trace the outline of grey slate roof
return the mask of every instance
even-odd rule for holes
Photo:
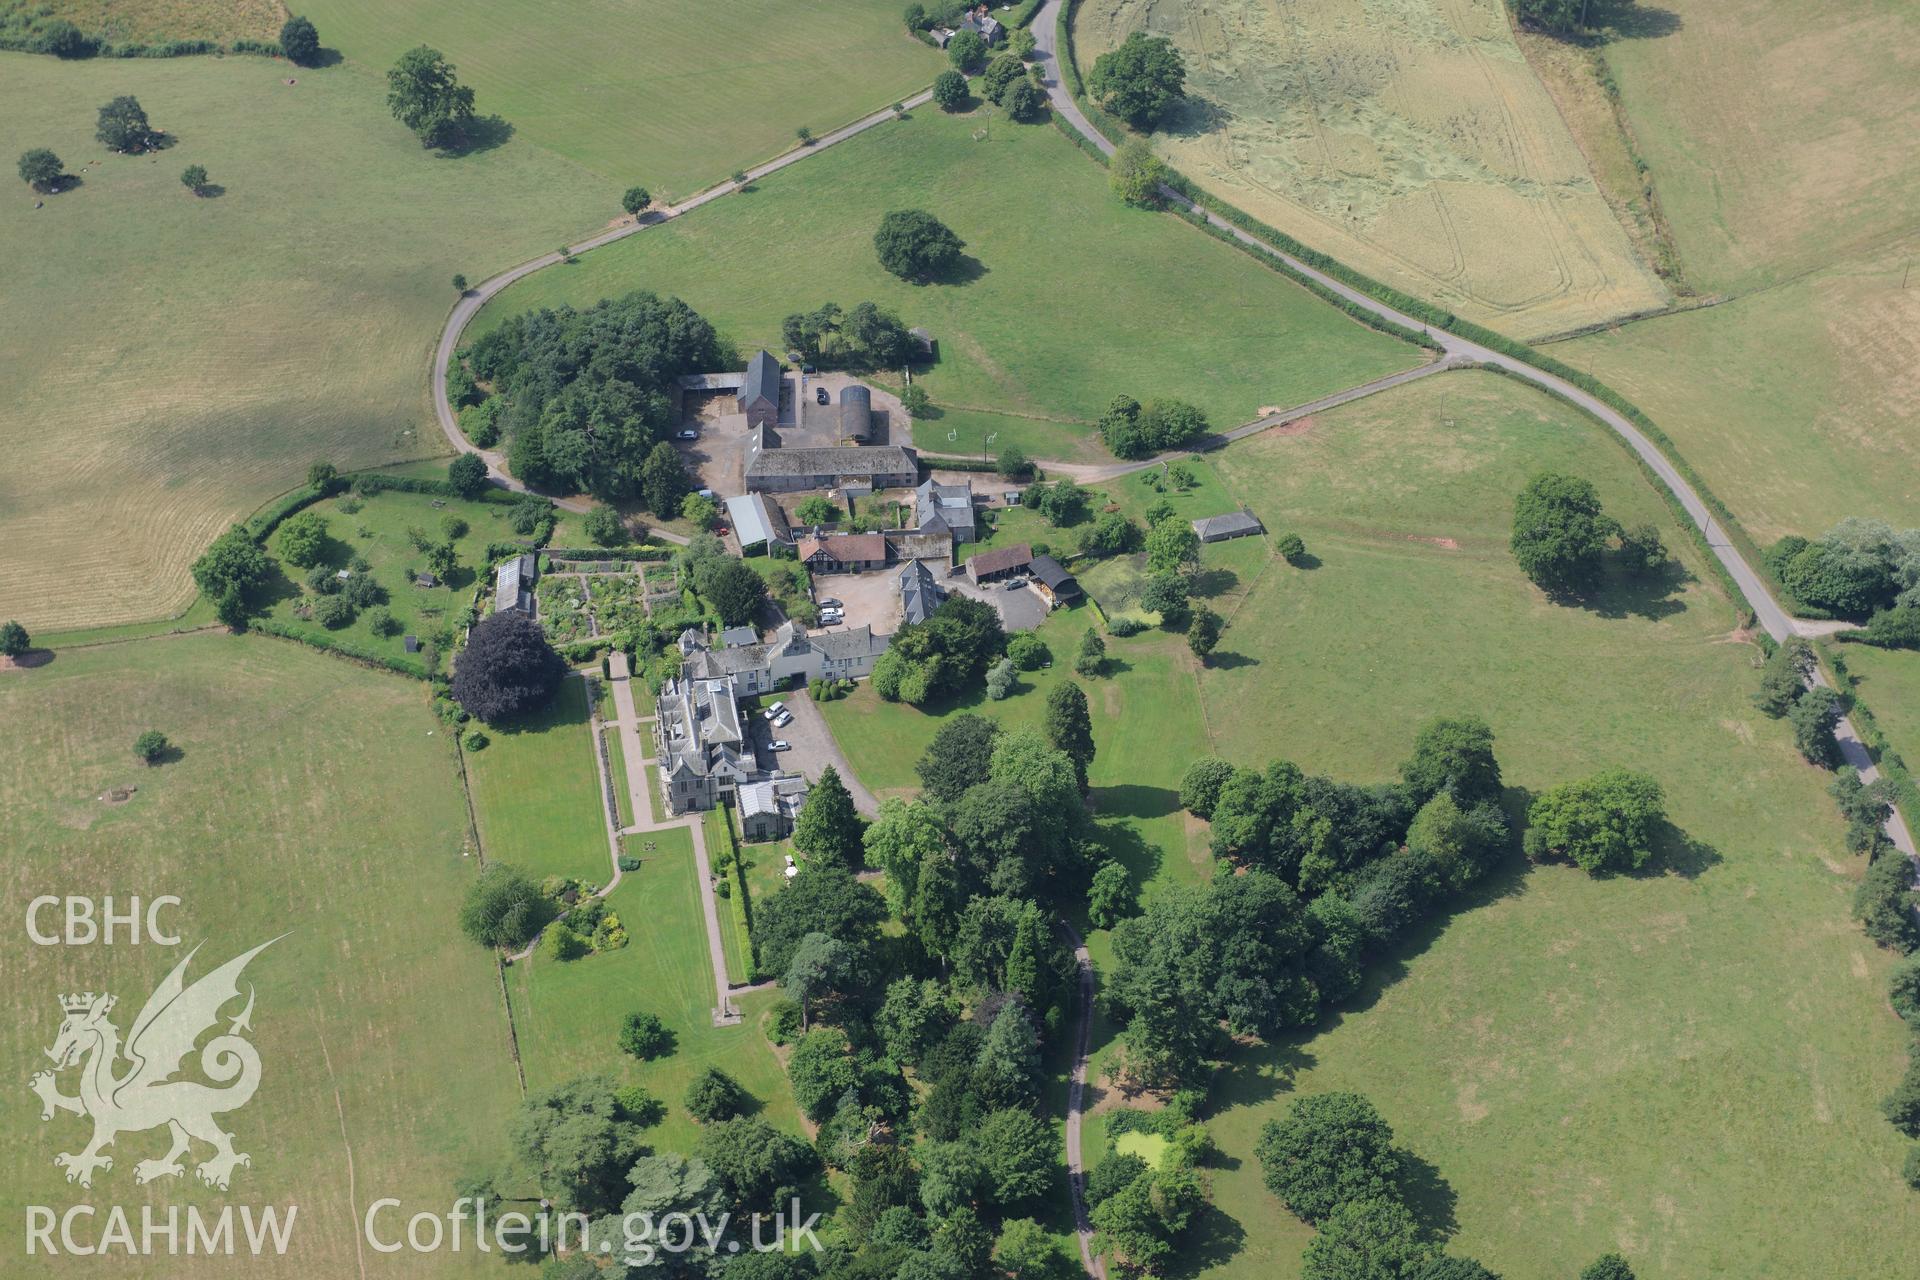
[[[814,648],[831,659],[843,661],[864,657],[876,657],[888,648],[890,637],[874,635],[869,625],[856,628],[827,631],[811,635],[809,639]]]
[[[1264,532],[1263,527],[1259,521],[1249,513],[1242,511],[1193,520],[1191,524],[1196,534],[1204,541],[1214,541]]]
[[[1029,568],[1033,576],[1061,599],[1074,599],[1083,593],[1074,576],[1051,555],[1039,555],[1032,559]]]
[[[975,537],[976,516],[970,482],[944,485],[928,479],[916,488],[915,514],[923,531],[932,531],[942,526],[951,531],[958,540],[967,541]]]
[[[930,570],[920,560],[910,560],[902,569],[896,579],[901,597],[905,624],[916,624],[926,621],[945,600],[946,596]]]
[[[909,451],[899,446],[880,446],[831,446],[793,449],[763,448],[753,455],[746,469],[746,476],[893,477],[917,475],[917,463]]]
[[[740,392],[741,405],[750,405],[763,398],[777,407],[780,399],[781,383],[781,372],[779,363],[768,351],[760,350],[750,360]]]

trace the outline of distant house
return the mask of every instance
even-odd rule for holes
[[[534,613],[533,587],[537,576],[537,559],[532,553],[522,553],[503,562],[496,571],[495,613],[517,611],[530,616]]]
[[[891,636],[874,634],[869,624],[858,627],[819,632],[806,637],[807,643],[819,657],[821,678],[849,680],[870,675],[877,658],[885,653],[890,644]]]
[[[1030,566],[1035,590],[1048,602],[1050,608],[1068,606],[1078,603],[1085,595],[1074,576],[1049,554],[1033,557]]]
[[[746,415],[749,427],[778,425],[782,385],[781,366],[770,353],[762,349],[750,359],[745,378],[738,391],[738,411]]]
[[[973,495],[970,482],[954,485],[940,484],[928,479],[915,489],[915,517],[920,529],[927,532],[950,531],[956,542],[976,541],[977,529]]]
[[[995,47],[1004,37],[1005,33],[1003,25],[989,14],[989,5],[982,3],[975,6],[962,21],[962,29],[969,29],[975,31],[989,47]]]
[[[743,836],[748,842],[762,842],[780,839],[791,833],[796,818],[806,799],[808,788],[805,780],[797,775],[777,775],[766,780],[745,784],[736,789]]]
[[[947,593],[939,585],[933,573],[920,560],[912,560],[903,566],[895,579],[901,599],[904,623],[911,625],[924,622],[946,601]]]
[[[790,492],[841,487],[850,482],[864,482],[874,490],[911,487],[918,482],[918,460],[911,450],[898,446],[835,446],[789,449],[763,446],[752,449],[745,471],[745,487],[751,492]]]
[[[1033,558],[1030,546],[1024,543],[979,553],[967,560],[965,567],[969,578],[976,584],[1008,577],[1028,567]]]
[[[1245,510],[1196,520],[1190,523],[1202,542],[1210,543],[1263,533],[1263,527],[1257,519]]]
[[[866,386],[855,384],[844,387],[840,392],[838,410],[841,439],[865,444],[870,438],[872,421],[871,392]]]
[[[810,571],[819,573],[862,572],[883,568],[887,561],[887,542],[881,534],[848,534],[801,538],[797,545],[797,557]]]
[[[790,545],[792,541],[790,527],[780,506],[762,494],[752,493],[727,498],[725,503],[729,521],[743,551],[776,543]]]
[[[413,581],[416,587],[425,589],[438,587],[440,583],[436,575],[429,571],[423,571],[416,574]]]

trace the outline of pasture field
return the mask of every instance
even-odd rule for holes
[[[1641,260],[1597,185],[1569,129],[1518,50],[1501,0],[1310,0],[1281,6],[1266,0],[1083,0],[1075,16],[1075,56],[1082,72],[1136,29],[1171,38],[1187,60],[1190,106],[1153,138],[1156,149],[1191,179],[1278,229],[1385,282],[1524,340],[1662,306],[1670,295]]]
[[[0,30],[13,23],[38,29],[44,21],[63,20],[71,22],[83,32],[117,45],[203,39],[229,44],[238,39],[276,41],[289,13],[282,0],[142,0],[130,4],[120,0],[0,0]]]
[[[1789,532],[1815,537],[1847,514],[1878,516],[1901,528],[1920,524],[1920,437],[1912,428],[1920,409],[1920,283],[1903,290],[1903,276],[1920,240],[1911,237],[1901,244],[1712,307],[1655,318],[1552,346],[1551,354],[1602,379],[1647,412],[1762,546]]]
[[[551,874],[575,877],[597,886],[606,884],[612,874],[596,755],[592,741],[585,681],[569,676],[550,707],[511,723],[484,726],[490,743],[482,750],[468,752],[466,762],[481,839],[489,860],[510,864],[538,880]]]
[[[735,998],[745,1018],[740,1026],[715,1028],[710,1017],[715,998],[690,837],[683,827],[648,833],[654,851],[633,850],[644,861],[641,871],[629,873],[608,900],[631,936],[626,948],[565,963],[540,955],[512,967],[508,978],[529,1090],[548,1088],[584,1073],[605,1073],[620,1082],[641,1084],[668,1106],[667,1119],[646,1134],[655,1151],[692,1152],[699,1128],[682,1104],[688,1083],[708,1065],[718,1066],[739,1081],[761,1104],[760,1114],[778,1126],[799,1134],[803,1128],[780,1061],[760,1028],[761,1019],[778,992],[758,992]],[[637,1011],[655,1012],[677,1034],[674,1053],[646,1064],[620,1051],[617,1043],[624,1015]]]
[[[1,1124],[0,1184],[10,1205],[123,1204],[138,1223],[140,1205],[298,1205],[292,1242],[285,1257],[163,1257],[117,1270],[150,1277],[481,1276],[489,1267],[474,1254],[380,1255],[358,1245],[361,1212],[388,1194],[420,1208],[444,1205],[454,1178],[490,1163],[518,1096],[499,985],[487,954],[458,937],[454,918],[473,867],[455,759],[416,682],[363,669],[280,640],[205,634],[61,651],[43,668],[0,674],[0,822],[13,1014],[0,1034],[17,1093]],[[134,1164],[165,1152],[164,1130],[122,1134],[89,1192],[65,1184],[51,1157],[85,1142],[85,1122],[67,1114],[43,1124],[23,1085],[60,1025],[59,993],[112,990],[122,1033],[166,972],[199,943],[190,978],[282,933],[247,969],[243,984],[258,988],[252,1024],[264,1071],[258,1096],[221,1120],[252,1159],[223,1194],[185,1178],[136,1187]],[[184,945],[33,947],[20,932],[27,902],[37,895],[171,895],[183,903],[165,917]],[[151,727],[169,734],[180,755],[150,770],[131,756],[132,737]],[[100,1275],[101,1258],[35,1259],[42,1275]],[[110,787],[138,787],[122,805],[99,800]]]
[[[941,415],[914,425],[915,443],[932,452],[976,453],[995,432],[994,451],[1016,444],[1035,457],[1105,457],[1089,425],[1117,394],[1178,396],[1198,403],[1218,426],[1248,421],[1265,405],[1291,405],[1415,364],[1420,351],[1356,323],[1284,277],[1261,270],[1245,255],[1165,216],[1125,208],[1109,193],[1102,169],[1080,161],[1071,143],[1049,126],[1013,124],[983,111],[953,116],[922,107],[908,121],[883,126],[696,212],[529,277],[491,300],[468,333],[475,337],[520,311],[565,303],[582,307],[639,288],[682,297],[742,351],[782,349],[780,321],[790,313],[871,300],[934,335],[941,361],[918,375]],[[935,213],[966,241],[970,279],[928,286],[908,285],[879,267],[871,237],[886,210],[919,207]]]
[[[348,62],[382,74],[404,50],[425,43],[441,50],[476,91],[478,112],[503,116],[520,136],[594,174],[604,218],[620,215],[618,196],[629,184],[645,185],[657,199],[679,200],[794,145],[798,126],[819,134],[923,90],[947,63],[938,52],[908,36],[894,0],[840,0],[829,8],[798,10],[777,0],[563,0],[534,6],[515,0],[474,0],[455,6],[410,0],[302,0],[325,45],[338,49]]]
[[[1682,5],[1609,5],[1606,20],[1621,33],[1604,48],[1637,148],[1650,167],[1687,276],[1701,291],[1742,293],[1787,281],[1812,268],[1873,253],[1912,229],[1920,182],[1911,125],[1920,108],[1920,77],[1915,74],[1913,51],[1920,39],[1920,13],[1900,0],[1846,0],[1815,6],[1771,4],[1766,0],[1698,0]]]
[[[1839,655],[1855,684],[1854,692],[1872,713],[1892,750],[1911,766],[1920,759],[1920,652],[1882,649],[1862,644],[1827,643],[1827,651]]]
[[[476,280],[598,223],[609,198],[592,175],[521,140],[455,159],[428,153],[386,113],[383,77],[352,65],[289,75],[287,64],[251,57],[63,62],[36,55],[0,54],[0,111],[19,144],[51,146],[82,184],[38,202],[19,185],[1,205],[0,307],[0,436],[10,443],[9,467],[0,479],[0,599],[33,630],[92,627],[175,615],[194,598],[187,567],[216,534],[270,497],[302,482],[309,462],[326,458],[344,470],[443,450],[426,395],[429,357],[457,270]],[[150,157],[112,156],[93,140],[96,107],[118,94],[134,94],[176,144]],[[204,164],[223,193],[195,199],[178,180],[187,164]]]

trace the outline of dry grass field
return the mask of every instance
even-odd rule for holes
[[[154,44],[170,40],[209,39],[226,45],[238,39],[276,40],[290,12],[281,0],[9,0],[0,6],[0,18],[8,10],[72,22],[79,30],[114,44],[144,43]]]
[[[1186,56],[1192,108],[1154,141],[1157,149],[1190,177],[1248,212],[1367,273],[1520,338],[1541,336],[1664,305],[1667,291],[1637,257],[1561,116],[1517,49],[1500,0],[1305,0],[1283,5],[1271,0],[1084,0],[1075,22],[1076,55],[1082,71],[1133,30],[1171,37]]]

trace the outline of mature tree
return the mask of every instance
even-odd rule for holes
[[[1069,1272],[1068,1260],[1049,1231],[1032,1219],[1022,1219],[1004,1221],[995,1247],[994,1260],[1000,1271],[1017,1280],[1062,1280]]]
[[[1130,553],[1138,548],[1144,535],[1141,527],[1121,511],[1109,511],[1097,517],[1092,528],[1085,534],[1082,549],[1085,554],[1100,556],[1109,556]]]
[[[801,523],[809,526],[833,524],[839,522],[844,513],[840,506],[824,496],[816,494],[803,499],[794,509],[795,518]]]
[[[1349,1092],[1330,1092],[1295,1099],[1285,1118],[1266,1122],[1255,1148],[1266,1186],[1297,1216],[1312,1224],[1322,1223],[1342,1205],[1359,1199],[1392,1196],[1403,1163],[1393,1144],[1392,1129],[1364,1096]]]
[[[282,556],[290,563],[301,568],[311,568],[321,561],[327,549],[329,541],[326,521],[314,511],[303,511],[285,520],[279,530],[278,539]]]
[[[1878,944],[1906,954],[1920,949],[1920,925],[1914,918],[1915,899],[1913,893],[1915,872],[1911,861],[1889,846],[1880,850],[1870,863],[1854,895],[1852,913],[1868,936]]]
[[[990,100],[997,104],[1004,104],[1005,91],[1016,82],[1026,78],[1026,68],[1021,59],[1009,53],[1002,53],[992,58],[987,64],[981,78],[983,93]]]
[[[674,1032],[654,1013],[642,1011],[627,1013],[623,1021],[618,1042],[622,1051],[644,1061],[667,1055],[673,1051],[677,1038]]]
[[[1004,1207],[1039,1198],[1052,1183],[1054,1168],[1060,1156],[1060,1143],[1048,1121],[1024,1109],[1004,1109],[988,1113],[970,1139],[982,1163],[985,1180],[985,1197],[996,1205]]]
[[[1130,1269],[1157,1275],[1172,1258],[1178,1237],[1185,1231],[1204,1202],[1204,1192],[1191,1169],[1152,1172],[1135,1178],[1103,1199],[1090,1215],[1102,1249],[1117,1253]]]
[[[948,69],[939,73],[933,82],[932,91],[933,100],[943,111],[952,112],[960,110],[966,106],[970,96],[967,78],[959,70]]]
[[[1203,606],[1193,610],[1187,634],[1187,641],[1192,652],[1205,663],[1217,646],[1225,623],[1221,616],[1209,608]]]
[[[825,1026],[808,1031],[800,1040],[789,1058],[788,1071],[796,1100],[811,1120],[822,1122],[832,1114],[841,1096],[856,1083],[857,1069],[846,1034],[838,1028]]]
[[[1188,578],[1180,572],[1164,572],[1151,575],[1142,590],[1140,601],[1141,608],[1159,615],[1163,628],[1182,632],[1188,625],[1190,618],[1189,596],[1191,588]]]
[[[24,152],[19,159],[18,173],[22,181],[37,190],[45,192],[54,191],[64,180],[64,167],[58,156],[50,149],[36,148]]]
[[[1659,784],[1648,775],[1616,768],[1560,785],[1538,796],[1530,809],[1524,848],[1531,859],[1567,858],[1593,875],[1642,869],[1653,857],[1652,841],[1664,818],[1663,797]]]
[[[1407,1274],[1406,1280],[1501,1280],[1501,1278],[1476,1260],[1436,1254]]]
[[[1524,26],[1554,34],[1569,34],[1579,31],[1587,6],[1587,0],[1514,0],[1514,11]]]
[[[273,565],[265,553],[244,527],[236,525],[220,536],[194,564],[191,571],[197,585],[203,593],[220,605],[222,621],[232,625],[244,618],[245,608],[252,598],[273,576]],[[238,605],[238,617],[229,617],[229,605]]]
[[[1174,573],[1182,571],[1197,563],[1199,555],[1199,538],[1189,523],[1176,518],[1161,521],[1149,530],[1145,542],[1149,571],[1155,573]]]
[[[944,851],[929,854],[923,861],[916,881],[909,918],[915,936],[929,954],[944,961],[950,958],[954,948],[966,899],[965,890],[951,856]]]
[[[1084,792],[1087,786],[1087,773],[1096,751],[1085,693],[1075,681],[1067,680],[1055,686],[1049,693],[1046,706],[1044,726],[1048,742],[1072,761],[1080,789]]]
[[[848,945],[859,959],[869,950],[887,908],[879,893],[836,864],[807,867],[778,891],[755,903],[753,933],[763,971],[785,973],[801,940],[807,933],[821,932]]]
[[[474,116],[474,90],[457,82],[454,68],[440,52],[423,44],[403,53],[388,75],[388,105],[395,119],[415,133],[424,146],[443,148],[461,145]]]
[[[954,1025],[958,1006],[938,980],[901,977],[888,984],[884,1001],[873,1019],[890,1059],[900,1064],[917,1065]]]
[[[1608,1253],[1600,1257],[1581,1270],[1579,1280],[1635,1280],[1634,1273],[1625,1259],[1617,1253]]]
[[[623,194],[621,204],[626,212],[637,219],[652,203],[651,193],[645,188],[637,185],[627,189]]]
[[[1617,523],[1603,512],[1595,486],[1581,478],[1554,473],[1540,473],[1527,482],[1516,502],[1510,544],[1514,557],[1524,573],[1550,595],[1574,595],[1592,590],[1600,581],[1609,540],[1619,532]]]
[[[611,547],[623,545],[629,540],[625,524],[616,510],[604,505],[595,505],[588,513],[583,523],[585,533],[598,545]]]
[[[1920,956],[1911,956],[1895,967],[1890,975],[1888,988],[1889,1002],[1899,1017],[1910,1022],[1920,1021]]]
[[[1792,728],[1796,746],[1807,761],[1826,768],[1835,768],[1843,761],[1835,731],[1845,711],[1844,701],[1836,691],[1826,685],[1816,685],[1806,690],[1802,697],[1794,704],[1787,717]]]
[[[1509,835],[1503,810],[1489,799],[1467,809],[1455,800],[1452,792],[1442,790],[1418,811],[1406,835],[1407,850],[1418,859],[1422,874],[1435,877],[1446,890],[1456,891],[1481,878],[1500,858],[1508,846]]]
[[[928,796],[935,801],[948,802],[956,800],[971,787],[985,781],[989,775],[993,751],[1001,730],[995,721],[973,713],[966,713],[947,720],[937,731],[915,769]]]
[[[316,28],[310,20],[303,16],[296,15],[289,18],[282,26],[279,39],[282,53],[294,64],[305,67],[314,66],[320,56],[321,47]]]
[[[1672,557],[1661,538],[1656,526],[1650,523],[1641,523],[1621,530],[1619,556],[1622,567],[1638,578],[1660,573],[1670,565]]]
[[[477,453],[462,453],[448,464],[448,481],[457,496],[470,500],[477,498],[489,485],[489,470],[485,460]]]
[[[545,706],[554,696],[567,669],[537,622],[516,611],[489,614],[470,629],[466,648],[455,658],[452,695],[469,714],[489,724]]]
[[[1399,1198],[1387,1195],[1344,1202],[1320,1224],[1320,1231],[1306,1248],[1301,1272],[1302,1280],[1402,1280],[1423,1264],[1431,1252],[1412,1213]]]
[[[1090,626],[1084,631],[1076,653],[1073,670],[1084,677],[1096,678],[1105,674],[1107,667],[1107,654],[1105,642]]]
[[[671,444],[663,441],[654,445],[647,455],[641,471],[641,488],[647,508],[660,518],[670,518],[679,511],[683,499],[690,491],[690,484],[680,454]]]
[[[985,1178],[985,1172],[978,1151],[971,1142],[943,1141],[925,1144],[920,1150],[921,1167],[920,1194],[923,1205],[932,1214],[943,1218],[973,1203]]]
[[[1120,922],[1112,935],[1116,963],[1108,995],[1128,1019],[1124,1037],[1128,1073],[1147,1083],[1178,1082],[1194,1078],[1214,1046],[1220,1015],[1217,998],[1219,970],[1215,922],[1203,888],[1180,888],[1152,898],[1143,914]]]
[[[740,626],[752,623],[766,597],[766,580],[744,561],[730,557],[720,557],[704,561],[696,574],[693,583],[700,596],[712,606],[726,626]]]
[[[862,837],[865,863],[885,872],[885,893],[892,915],[909,920],[919,869],[929,855],[947,852],[947,833],[938,813],[932,806],[891,797],[882,802],[876,820],[867,826]],[[857,867],[858,859],[847,864]]]
[[[703,1160],[674,1154],[648,1155],[634,1162],[627,1176],[633,1188],[619,1206],[619,1212],[592,1221],[583,1253],[612,1257],[654,1257],[655,1266],[625,1269],[628,1276],[656,1273],[696,1276],[714,1274],[725,1255],[716,1256],[714,1241],[696,1231],[690,1241],[680,1223],[721,1220],[729,1203],[718,1175]]]
[[[1025,1006],[1017,999],[1004,1004],[995,1018],[980,1049],[973,1076],[973,1091],[988,1105],[998,1107],[1031,1107],[1039,1098],[1044,1079],[1044,1067],[1040,1057],[1037,1032]]]
[[[0,655],[10,659],[18,659],[31,650],[31,638],[26,628],[16,620],[10,620],[0,627]]]
[[[1493,751],[1494,734],[1484,720],[1475,716],[1437,717],[1423,724],[1415,738],[1412,755],[1399,769],[1415,804],[1423,804],[1444,790],[1449,792],[1463,806],[1500,798],[1502,787],[1500,768]]]
[[[1184,96],[1184,61],[1170,40],[1135,31],[1119,47],[1097,58],[1085,84],[1095,101],[1139,130],[1152,130]]]
[[[598,1075],[576,1078],[524,1100],[509,1132],[514,1164],[557,1209],[568,1212],[601,1212],[615,1207],[628,1186],[627,1173],[643,1150],[640,1123],[624,1108],[611,1081]]]
[[[979,69],[986,59],[988,48],[984,40],[977,32],[970,30],[961,30],[952,37],[947,46],[947,53],[953,70],[963,73],[970,73]]]
[[[1279,536],[1275,543],[1276,553],[1291,566],[1300,567],[1307,558],[1307,550],[1303,540],[1297,533],[1289,532]]]
[[[847,945],[823,933],[813,932],[803,936],[795,948],[781,982],[783,987],[800,1008],[802,1029],[808,1028],[811,1005],[815,998],[830,995],[847,987],[853,976],[853,957]]]
[[[147,116],[136,98],[123,94],[99,108],[96,133],[97,140],[112,150],[124,153],[137,153],[145,150],[151,145],[154,135]]]
[[[751,1097],[734,1078],[715,1066],[707,1066],[689,1085],[684,1100],[687,1111],[701,1122],[725,1121],[741,1114],[751,1105]]]
[[[985,687],[989,700],[1001,701],[1012,695],[1017,679],[1017,670],[1011,659],[1004,658],[988,669]]]
[[[525,874],[506,864],[491,862],[473,881],[462,904],[459,920],[460,928],[476,944],[491,948],[519,949],[535,936],[551,914],[551,907],[541,895],[537,884]]]
[[[1094,927],[1111,929],[1134,908],[1134,894],[1131,876],[1124,864],[1109,859],[1099,865],[1090,882],[1088,897],[1088,917]]]
[[[1210,819],[1222,789],[1233,775],[1233,765],[1219,758],[1203,758],[1192,762],[1184,775],[1179,794],[1180,805],[1201,819]]]
[[[884,215],[874,237],[874,243],[881,265],[891,273],[909,282],[924,283],[938,278],[949,272],[957,262],[965,242],[926,210],[892,210]]]
[[[1024,75],[1010,84],[1002,95],[1001,104],[1011,119],[1020,122],[1031,122],[1040,119],[1047,109],[1048,99],[1045,90]]]
[[[729,1200],[740,1213],[769,1212],[784,1208],[797,1193],[798,1184],[818,1168],[818,1158],[809,1146],[754,1115],[723,1120],[708,1125],[701,1133],[695,1152],[718,1176]]]
[[[149,730],[141,733],[135,740],[133,748],[135,756],[150,766],[160,762],[168,752],[170,744],[165,734],[156,730]]]
[[[1906,1071],[1891,1093],[1881,1100],[1880,1105],[1883,1115],[1898,1131],[1911,1138],[1920,1138],[1920,1046],[1914,1046]]]

